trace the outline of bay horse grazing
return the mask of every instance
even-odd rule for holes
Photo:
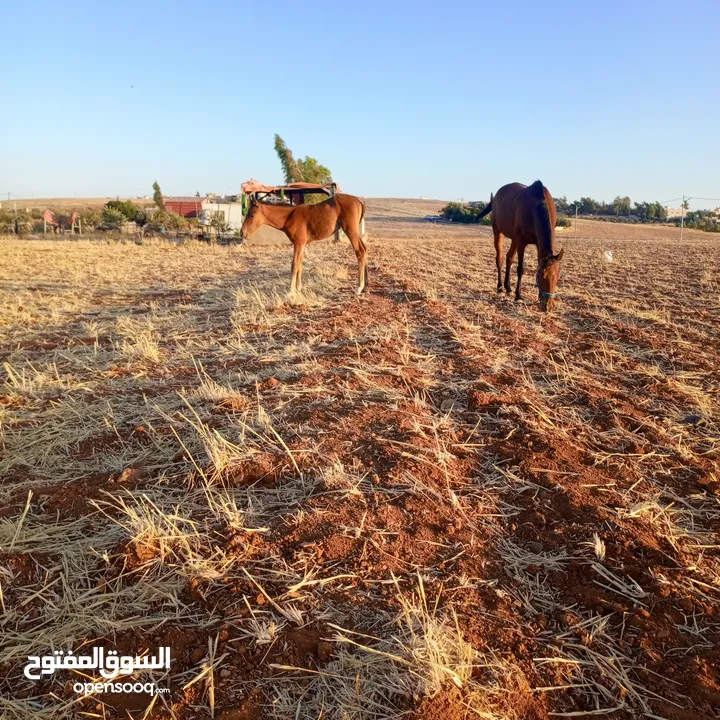
[[[501,262],[504,236],[511,238],[511,245],[507,253],[504,287],[506,293],[510,293],[510,271],[514,256],[518,256],[518,274],[515,297],[516,301],[521,299],[521,281],[524,270],[524,257],[526,245],[536,244],[538,256],[538,267],[536,279],[541,310],[548,311],[554,307],[557,284],[560,276],[560,263],[565,249],[555,254],[555,239],[556,207],[550,193],[539,180],[528,187],[519,183],[508,184],[500,188],[480,214],[480,218],[492,212],[492,222],[498,279],[497,291],[502,292]]]
[[[332,236],[338,229],[342,229],[350,240],[359,263],[359,278],[358,295],[368,289],[367,249],[360,233],[360,225],[365,213],[365,204],[356,196],[339,193],[319,204],[294,206],[261,203],[253,198],[241,229],[241,235],[243,239],[247,238],[263,225],[268,225],[285,233],[294,247],[290,293],[302,290],[302,265],[304,248],[307,243]]]

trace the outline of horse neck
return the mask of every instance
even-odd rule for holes
[[[549,210],[546,201],[535,205],[534,219],[538,253],[539,257],[543,257],[555,254],[555,239]]]
[[[289,215],[295,207],[282,205],[265,205],[263,207],[262,216],[266,224],[276,229],[281,230],[284,228]]]

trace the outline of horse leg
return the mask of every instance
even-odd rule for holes
[[[522,243],[518,243],[518,257],[517,280],[515,298],[516,302],[521,300],[521,284],[522,276],[524,272],[524,257],[526,245]]]
[[[294,248],[294,254],[292,264],[290,293],[301,292],[302,282],[301,276],[302,272],[302,257],[305,243],[297,239],[293,244]]]
[[[509,294],[511,290],[510,283],[510,271],[512,263],[517,252],[517,241],[513,239],[511,242],[511,245],[507,253],[506,258],[506,265],[504,287],[506,293]]]
[[[497,291],[498,293],[502,292],[502,282],[501,269],[503,244],[504,236],[493,224],[494,243],[496,254],[496,263],[498,280],[497,281]]]
[[[349,238],[359,263],[359,281],[357,293],[359,295],[368,290],[369,281],[367,249],[361,236],[357,230],[350,228],[343,227],[342,229]]]

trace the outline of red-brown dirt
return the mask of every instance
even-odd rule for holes
[[[353,297],[355,258],[346,246],[320,242],[308,252],[305,299],[286,298],[290,258],[277,249],[69,244],[8,245],[13,261],[2,268],[3,358],[6,363],[0,527],[0,580],[5,636],[0,643],[0,675],[7,718],[25,717],[42,705],[50,717],[218,717],[228,720],[295,717],[406,717],[431,719],[579,717],[720,718],[720,634],[718,350],[720,248],[701,233],[688,233],[683,249],[663,231],[583,223],[580,239],[558,236],[566,247],[559,309],[550,315],[539,314],[530,282],[521,305],[495,294],[491,236],[482,228],[428,228],[394,202],[368,206],[371,295]],[[101,645],[127,655],[171,647],[172,670],[152,678],[170,693],[156,697],[102,694],[63,708],[77,679],[67,670],[33,684],[21,674],[27,656],[69,646],[84,654]]]

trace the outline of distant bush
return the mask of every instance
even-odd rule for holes
[[[6,210],[0,210],[0,234],[13,234],[17,231],[21,234],[26,234],[32,232],[32,218],[30,214],[25,211],[20,210],[16,212],[11,209]]]
[[[112,200],[105,204],[105,209],[120,212],[127,221],[135,222],[137,225],[142,226],[147,223],[147,215],[144,210],[130,201]]]
[[[188,219],[177,213],[166,210],[159,210],[151,216],[147,223],[147,228],[152,231],[157,232],[165,232],[173,230],[177,232],[189,226]]]
[[[106,205],[102,214],[102,220],[104,224],[111,226],[115,226],[119,227],[124,225],[128,218],[119,210],[109,207]]]
[[[451,202],[442,209],[440,214],[443,219],[458,223],[473,224],[491,225],[492,221],[490,215],[479,218],[486,205],[471,206],[456,202]],[[572,221],[567,217],[563,215],[558,215],[556,221],[556,227],[572,227]]]
[[[471,206],[456,202],[451,202],[442,209],[440,214],[443,219],[458,223],[491,225],[491,220],[489,216],[479,218],[480,213],[482,212],[485,206]]]

